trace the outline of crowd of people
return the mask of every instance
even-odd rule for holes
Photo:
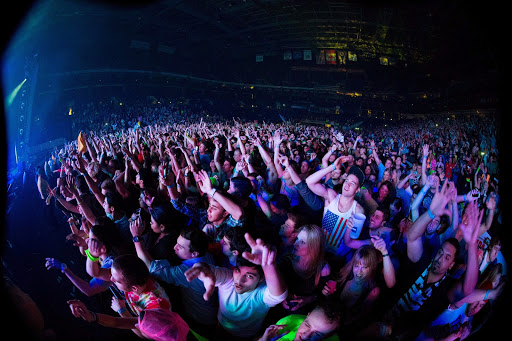
[[[88,278],[80,278],[66,259],[46,258],[46,268],[60,271],[84,296],[67,302],[75,317],[110,328],[131,329],[138,337],[159,340],[461,340],[475,333],[489,320],[506,284],[507,264],[501,250],[503,238],[499,159],[495,118],[478,116],[431,118],[386,126],[345,130],[283,121],[269,122],[235,118],[227,120],[211,114],[171,109],[162,116],[155,110],[125,116],[119,115],[107,126],[81,128],[78,138],[61,147],[37,171],[37,185],[42,200],[55,205],[66,215],[77,254],[85,260]],[[87,302],[103,292],[112,292],[110,310],[92,312]]]

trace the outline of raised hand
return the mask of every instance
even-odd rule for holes
[[[481,223],[483,215],[483,210],[479,211],[477,202],[472,200],[467,206],[464,214],[459,225],[459,229],[461,230],[463,237],[467,244],[471,245],[476,243],[478,238],[479,230]]]
[[[422,146],[423,156],[428,156],[429,152],[429,145],[427,144],[425,144]]]
[[[95,318],[93,314],[88,310],[84,303],[79,300],[73,299],[75,300],[68,300],[67,303],[70,307],[71,311],[74,316],[78,318],[80,317],[88,322],[93,322]]]
[[[385,240],[379,236],[372,236],[371,239],[372,242],[374,247],[379,251],[380,251],[382,255],[388,254],[388,252]]]
[[[249,261],[257,265],[261,265],[263,267],[273,265],[276,257],[276,252],[263,242],[263,240],[259,238],[255,240],[251,237],[249,233],[245,233],[244,237],[251,249],[251,252],[245,251],[242,254],[243,257]]]
[[[201,169],[197,174],[197,182],[200,187],[201,191],[204,193],[208,193],[213,189],[210,178],[209,178],[208,174],[205,170]]]
[[[270,325],[265,331],[262,337],[256,341],[265,341],[276,340],[280,338],[288,333],[288,331],[283,331],[283,329],[288,325]]]
[[[197,278],[202,281],[204,285],[206,290],[203,296],[204,300],[208,301],[212,294],[214,293],[215,287],[216,278],[214,273],[207,264],[200,262],[196,263],[184,273],[188,283]]]
[[[140,236],[143,234],[144,230],[145,229],[143,223],[142,225],[142,220],[140,216],[139,216],[135,219],[130,221],[129,225],[132,236]]]
[[[62,272],[64,272],[62,264],[63,265],[64,263],[57,260],[53,258],[46,258],[45,267],[49,270],[53,268],[54,268]]]
[[[480,192],[476,188],[470,191],[466,194],[466,201],[471,202],[475,201],[479,198],[480,194]]]
[[[453,200],[454,193],[456,193],[454,183],[450,182],[446,179],[441,189],[435,188],[436,189],[434,197],[433,197],[429,208],[432,213],[436,216],[449,215],[451,210],[446,207],[448,203]]]
[[[66,240],[72,240],[74,241],[73,245],[77,247],[81,247],[85,249],[89,248],[88,247],[88,245],[84,238],[83,238],[77,234],[73,233],[66,236]]]

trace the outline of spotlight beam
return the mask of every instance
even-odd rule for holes
[[[10,106],[14,100],[14,99],[23,85],[27,80],[28,79],[24,79],[7,97],[5,101],[6,107]]]

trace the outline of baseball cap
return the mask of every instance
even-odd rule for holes
[[[364,181],[364,176],[363,172],[358,166],[354,165],[352,165],[349,169],[347,175],[351,175],[350,174],[354,175],[358,178],[359,182],[359,187],[361,187],[363,185]]]
[[[164,308],[157,308],[153,309],[147,309],[142,311],[139,316],[139,320],[136,326],[146,335],[156,341],[186,341],[189,330],[189,327],[185,321],[176,313]]]

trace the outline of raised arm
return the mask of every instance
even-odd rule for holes
[[[241,207],[236,203],[213,188],[207,172],[204,170],[200,170],[198,173],[198,184],[200,189],[203,193],[207,193],[210,197],[214,199],[230,214],[232,218],[236,220],[240,220],[243,215],[243,211]]]
[[[276,130],[273,137],[274,146],[273,147],[274,151],[273,162],[274,160],[274,165],[276,169],[278,177],[281,177],[284,171],[280,163],[278,158],[280,154],[279,151],[280,145],[282,141],[282,139],[279,130]]]
[[[336,159],[334,163],[327,167],[321,169],[310,175],[306,179],[306,183],[312,192],[320,196],[329,201],[336,196],[336,192],[321,183],[322,179],[326,176],[326,174],[336,169],[340,169],[342,164],[348,160],[348,156],[341,156]]]
[[[483,210],[479,212],[478,203],[474,201],[467,205],[465,212],[465,216],[459,226],[462,232],[464,240],[466,244],[467,252],[466,270],[461,284],[461,288],[456,288],[454,294],[450,293],[452,299],[460,295],[465,296],[469,295],[474,289],[478,280],[479,272],[478,255],[477,257],[478,249],[477,244],[479,233],[479,227],[480,227],[483,215]],[[460,294],[456,293],[460,290]]]
[[[427,161],[429,150],[429,146],[428,144],[424,144],[422,150],[423,152],[422,157],[421,182],[423,185],[427,183],[428,179],[427,172],[426,174],[427,166]]]
[[[371,237],[371,240],[375,248],[382,254],[383,264],[383,272],[385,283],[388,288],[393,288],[396,283],[396,278],[395,269],[390,259],[389,254],[386,243],[383,238],[377,237]]]
[[[279,296],[283,294],[287,291],[286,283],[279,272],[275,262],[276,256],[276,251],[271,249],[269,245],[265,245],[261,239],[254,240],[247,232],[244,236],[251,249],[251,252],[245,251],[242,253],[242,257],[257,265],[261,265],[264,273],[266,283],[270,293],[274,296]]]
[[[441,190],[437,190],[431,202],[429,209],[418,218],[412,225],[407,234],[407,255],[410,260],[415,263],[420,259],[423,253],[423,243],[422,236],[424,233],[429,222],[436,216],[441,216],[445,214],[450,214],[449,210],[446,207],[448,203],[453,199],[454,191],[454,184],[445,180]]]
[[[153,259],[149,252],[145,248],[142,242],[141,241],[137,242],[134,242],[135,249],[138,257],[144,262],[149,270],[151,263]],[[130,222],[130,230],[133,237],[139,237],[144,233],[144,228],[140,215],[138,218]]]

